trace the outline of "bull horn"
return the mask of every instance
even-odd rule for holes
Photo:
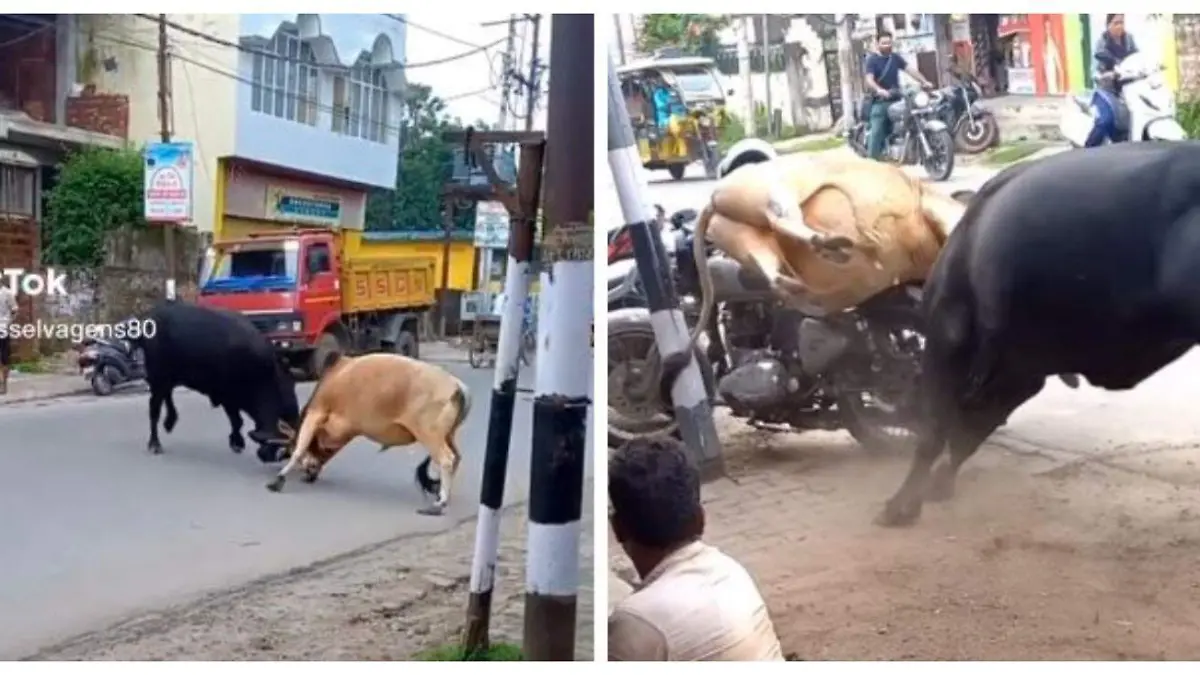
[[[295,431],[285,420],[279,420],[277,426],[279,431],[285,439],[292,440],[295,436]]]
[[[950,194],[951,198],[965,205],[969,205],[976,196],[977,192],[973,190],[958,190]]]

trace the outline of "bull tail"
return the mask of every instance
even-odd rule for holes
[[[693,255],[697,269],[701,291],[701,309],[699,317],[689,336],[688,342],[683,350],[663,356],[659,380],[659,401],[669,407],[673,407],[671,392],[676,380],[691,361],[700,334],[710,322],[715,307],[712,274],[708,263],[706,245],[708,228],[715,211],[715,206],[711,200],[699,216],[693,239]],[[644,396],[649,394],[649,388],[644,392],[638,392]],[[651,362],[651,373],[654,370]]]
[[[450,431],[450,435],[453,435],[462,425],[469,414],[472,404],[472,399],[469,391],[465,384],[461,380],[457,382],[457,387],[452,398],[452,403],[455,407],[456,411],[456,416]]]

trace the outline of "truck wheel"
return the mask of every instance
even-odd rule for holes
[[[311,355],[309,362],[305,371],[308,378],[312,380],[319,380],[322,374],[325,361],[331,353],[339,352],[343,351],[339,341],[335,335],[331,333],[324,333],[319,339],[316,346]]]
[[[419,343],[417,334],[412,329],[410,325],[402,329],[398,335],[394,350],[397,354],[415,359],[419,359]]]

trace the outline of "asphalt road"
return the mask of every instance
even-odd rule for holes
[[[307,485],[295,474],[280,495],[268,492],[264,485],[280,467],[260,464],[251,448],[239,456],[227,450],[228,424],[222,411],[191,392],[176,390],[180,421],[173,434],[161,434],[165,455],[147,454],[148,423],[146,394],[58,400],[47,404],[17,404],[0,408],[4,467],[0,480],[0,660],[17,658],[69,637],[146,613],[407,533],[440,531],[476,513],[493,372],[455,363],[446,366],[471,386],[474,406],[459,439],[464,456],[448,513],[440,517],[419,516],[415,510],[425,503],[412,477],[424,449],[394,449],[381,456],[374,444],[358,439],[327,467],[317,484]],[[525,500],[530,469],[531,395],[519,394],[505,502]],[[297,389],[302,402],[311,394],[312,384]],[[532,387],[533,373],[523,374],[523,387]],[[590,432],[587,450],[590,477],[592,446]]]

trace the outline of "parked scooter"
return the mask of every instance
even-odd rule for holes
[[[1176,101],[1162,74],[1165,68],[1146,55],[1138,51],[1124,59],[1115,69],[1115,76],[1121,88],[1115,128],[1108,130],[1107,142],[1181,141],[1187,139],[1187,135],[1175,118]],[[1095,123],[1092,101],[1096,93],[1092,91],[1082,95],[1066,95],[1059,129],[1064,137],[1073,147],[1083,147]]]
[[[80,352],[78,363],[85,379],[89,381],[96,396],[108,396],[119,386],[143,380],[146,376],[144,358],[141,348],[128,339],[107,339],[86,338],[79,344]]]

